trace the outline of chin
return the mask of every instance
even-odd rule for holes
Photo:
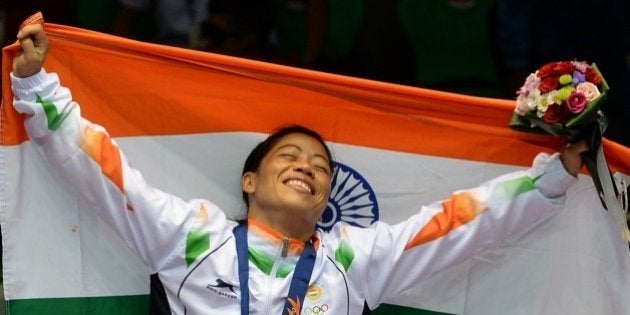
[[[303,201],[290,200],[292,201],[289,201],[285,202],[285,208],[288,209],[291,214],[299,214],[314,213],[318,212],[317,207],[314,207],[312,203],[306,203]]]

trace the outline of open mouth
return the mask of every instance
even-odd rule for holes
[[[301,180],[297,179],[289,179],[284,182],[285,186],[286,185],[298,191],[299,191],[313,195],[314,193],[314,189],[308,184]]]

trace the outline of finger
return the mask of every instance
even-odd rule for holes
[[[20,41],[22,44],[22,48],[26,54],[25,58],[41,58],[46,55],[49,47],[48,39],[44,29],[43,25],[39,24],[31,24],[23,27],[18,37],[21,37]]]
[[[39,24],[30,24],[32,25],[27,25],[22,28],[18,33],[18,40],[22,41],[26,39],[31,39],[32,45],[36,48],[40,48],[45,54],[48,49],[49,44],[43,25]],[[27,49],[31,47],[26,47]]]
[[[37,47],[42,47],[47,48],[48,46],[48,38],[43,27],[41,25],[37,25],[41,28],[31,36],[34,40],[34,46]]]
[[[18,33],[17,36],[18,39],[22,39],[26,37],[31,37],[40,36],[37,34],[44,33],[44,29],[42,25],[40,24],[30,24],[21,28]]]
[[[34,56],[37,55],[37,50],[36,52],[35,46],[32,39],[30,37],[26,37],[24,38],[19,40],[23,52],[26,58],[29,58]]]

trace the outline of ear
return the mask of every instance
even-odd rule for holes
[[[256,189],[256,173],[252,172],[246,172],[242,177],[241,181],[241,185],[242,191],[248,194],[254,193]]]

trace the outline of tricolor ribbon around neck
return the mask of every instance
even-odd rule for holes
[[[305,243],[305,247],[299,258],[293,274],[289,291],[282,314],[288,313],[284,312],[294,308],[289,299],[293,298],[301,305],[301,301],[303,302],[309,285],[316,258],[316,251],[311,241]],[[248,284],[249,276],[249,259],[247,233],[247,221],[242,221],[232,230],[235,237],[237,254],[241,301],[241,314],[249,314],[249,288]],[[295,314],[299,314],[301,310],[297,309]]]

